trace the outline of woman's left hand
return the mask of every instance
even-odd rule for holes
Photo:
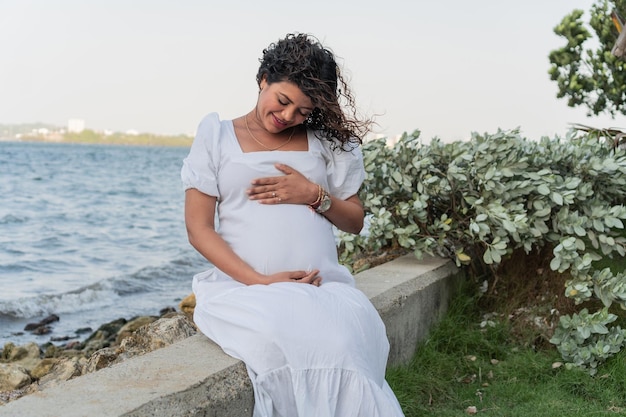
[[[252,181],[252,185],[247,191],[249,198],[263,204],[310,204],[316,201],[319,190],[318,185],[310,181],[299,172],[288,165],[278,163],[274,166],[286,175],[279,176],[259,178]]]

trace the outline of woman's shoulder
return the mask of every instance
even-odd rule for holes
[[[361,145],[355,141],[349,141],[343,142],[336,138],[332,137],[327,137],[318,131],[311,131],[312,134],[320,145],[322,152],[327,158],[336,159],[352,159],[356,157],[357,159],[361,157]]]
[[[222,123],[229,122],[226,120],[222,121],[220,118],[219,113],[215,112],[210,112],[203,117],[200,122],[200,126],[207,127],[219,127]]]
[[[228,128],[232,125],[232,120],[222,120],[217,112],[212,112],[205,115],[201,120],[198,126],[196,133],[196,137],[209,138],[214,138],[214,140],[218,140],[223,134],[228,134],[231,129]]]
[[[325,161],[326,165],[326,171],[328,180],[329,192],[333,195],[343,199],[347,198],[357,193],[365,177],[364,162],[359,142],[353,142],[343,143],[337,139],[327,138],[318,134],[315,139],[319,144],[318,146]]]

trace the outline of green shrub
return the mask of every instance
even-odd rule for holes
[[[419,131],[404,135],[392,148],[382,139],[365,142],[363,151],[367,178],[360,194],[369,220],[368,233],[357,236],[340,234],[341,260],[346,260],[362,253],[371,253],[396,248],[414,252],[417,257],[429,254],[450,258],[459,266],[471,266],[473,271],[491,271],[494,278],[499,264],[517,249],[527,251],[547,247],[552,248],[551,270],[569,274],[564,294],[579,304],[600,300],[604,306],[592,314],[585,308],[570,316],[563,316],[552,340],[568,364],[588,369],[593,375],[598,364],[624,347],[626,331],[610,325],[616,319],[607,309],[615,303],[626,310],[626,280],[623,273],[614,273],[608,268],[597,270],[593,264],[600,259],[626,255],[626,241],[623,222],[626,218],[626,157],[623,150],[610,148],[584,133],[572,131],[563,139],[546,137],[534,142],[521,137],[518,130],[500,131],[494,134],[473,134],[469,141],[446,143],[436,139],[426,146],[419,139]]]

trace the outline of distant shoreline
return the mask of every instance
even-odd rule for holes
[[[0,142],[24,142],[39,143],[62,144],[84,144],[107,145],[147,146],[162,146],[185,147],[190,147],[193,141],[193,137],[183,136],[168,136],[146,135],[140,135],[136,137],[123,135],[122,136],[98,139],[72,138],[68,138],[50,139],[38,137],[4,138],[0,138]]]

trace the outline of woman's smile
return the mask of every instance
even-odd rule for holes
[[[277,117],[276,116],[275,114],[272,114],[272,119],[275,126],[281,130],[286,128],[288,124],[288,123],[283,121]]]

